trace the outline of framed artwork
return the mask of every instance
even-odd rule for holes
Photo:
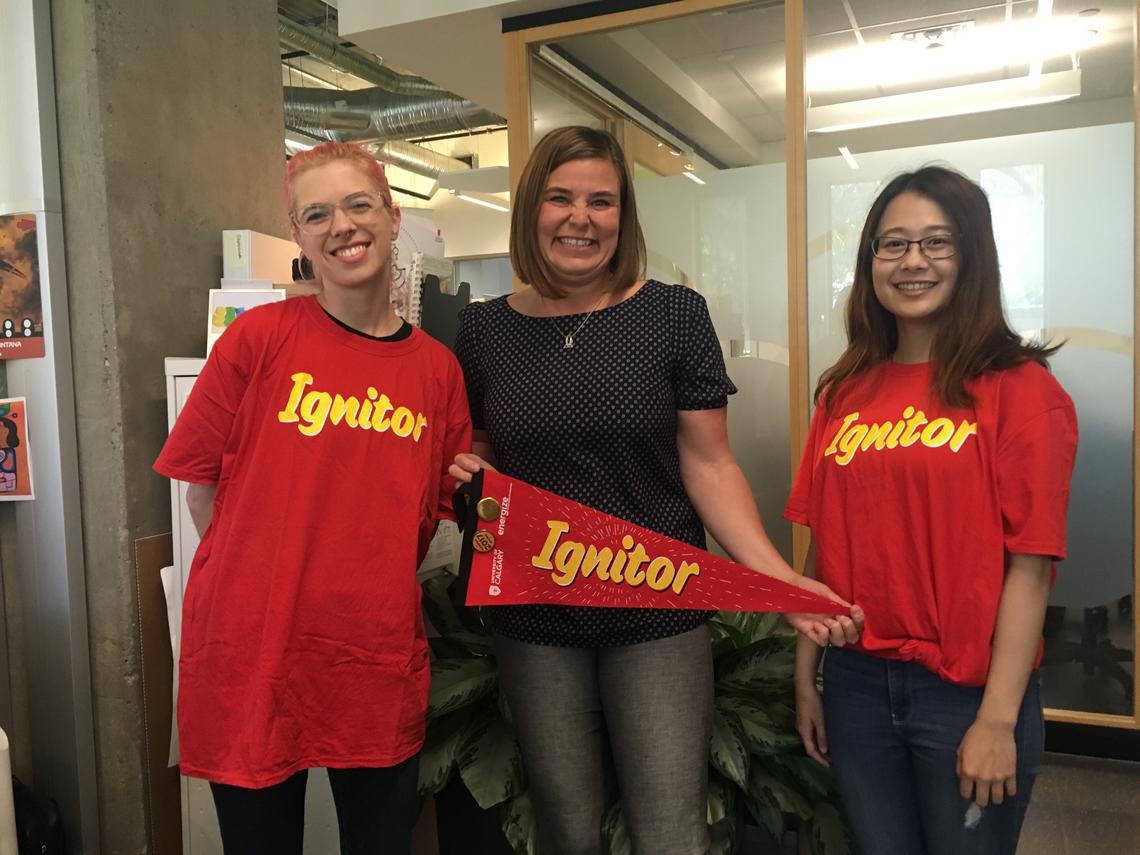
[[[37,219],[35,213],[0,215],[0,359],[43,357],[45,351],[43,317],[39,276],[39,263],[37,237]]]
[[[0,501],[30,500],[34,498],[34,492],[31,468],[30,443],[25,398],[0,399]]]

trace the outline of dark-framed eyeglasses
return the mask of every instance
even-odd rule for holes
[[[875,257],[884,260],[899,260],[908,253],[911,245],[917,244],[925,257],[934,260],[949,258],[957,254],[959,248],[956,234],[935,234],[916,240],[912,240],[892,235],[875,237],[871,242],[871,250]]]
[[[381,213],[387,204],[387,198],[379,191],[364,191],[349,195],[339,203],[316,203],[308,205],[290,215],[292,219],[299,229],[307,234],[317,236],[325,234],[330,230],[334,216],[334,211],[339,208],[355,223],[362,225],[371,225],[378,221]]]

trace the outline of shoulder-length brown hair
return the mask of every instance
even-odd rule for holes
[[[578,159],[601,158],[613,164],[619,180],[620,225],[617,246],[609,265],[614,289],[626,286],[643,277],[646,264],[646,246],[637,215],[631,176],[622,150],[616,139],[607,131],[581,126],[569,126],[553,130],[541,139],[532,152],[524,168],[514,196],[510,233],[510,257],[516,274],[520,280],[532,286],[544,297],[559,298],[565,294],[555,283],[553,272],[540,248],[537,233],[537,219],[550,174],[565,163]]]
[[[1047,360],[1060,346],[1024,342],[1007,324],[1002,308],[999,267],[990,207],[980,186],[955,170],[927,165],[917,171],[901,174],[890,181],[872,204],[861,235],[852,289],[846,308],[847,348],[836,363],[823,373],[815,391],[815,401],[830,410],[841,385],[892,357],[898,346],[898,330],[895,317],[881,305],[875,295],[872,280],[872,242],[877,235],[883,214],[890,202],[904,192],[913,192],[937,204],[948,218],[958,241],[958,276],[953,290],[940,316],[931,349],[932,391],[948,406],[967,406],[973,402],[964,382],[988,370],[1002,370],[1031,359],[1047,367]]]

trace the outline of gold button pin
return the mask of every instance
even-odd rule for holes
[[[501,509],[499,503],[493,498],[488,497],[482,499],[477,503],[476,508],[477,515],[481,520],[490,522],[498,519]]]
[[[475,550],[482,553],[488,552],[494,547],[495,539],[493,532],[481,530],[475,533],[472,543]]]

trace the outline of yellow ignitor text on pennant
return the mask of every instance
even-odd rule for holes
[[[609,548],[562,539],[570,530],[570,524],[561,521],[547,520],[548,535],[539,554],[532,557],[531,563],[534,568],[553,571],[551,577],[555,584],[564,587],[572,585],[579,576],[588,577],[593,574],[600,580],[637,588],[646,583],[650,589],[661,592],[669,589],[680,596],[689,580],[701,574],[699,564],[682,561],[679,570],[670,559],[663,556],[651,558],[641,544],[628,534],[622,538],[622,548],[615,552]]]

